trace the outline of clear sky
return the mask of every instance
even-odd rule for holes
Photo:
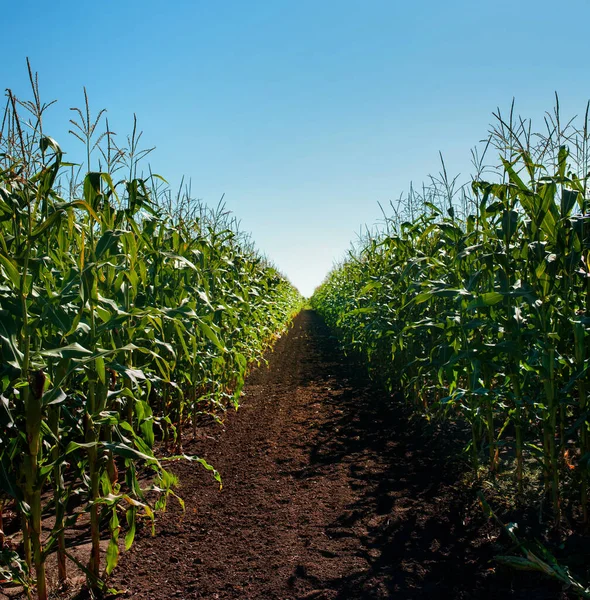
[[[38,73],[42,98],[59,100],[46,121],[46,129],[72,156],[81,146],[68,132],[71,106],[81,106],[86,85],[92,109],[107,108],[111,128],[123,138],[130,132],[135,112],[147,146],[158,146],[150,158],[153,169],[177,186],[183,174],[192,180],[193,195],[215,205],[222,195],[258,247],[308,296],[337,259],[341,258],[364,224],[372,224],[382,217],[379,206],[399,197],[412,180],[417,185],[439,170],[438,151],[443,152],[449,171],[468,180],[471,148],[485,136],[497,106],[507,111],[514,96],[518,113],[538,120],[552,107],[554,90],[559,93],[564,115],[582,114],[590,94],[588,76],[590,0],[572,0],[559,3],[542,0],[416,0],[412,3],[393,0],[202,0],[93,2],[89,1],[13,2],[3,16],[0,85],[28,98],[26,56]]]

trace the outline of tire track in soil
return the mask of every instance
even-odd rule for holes
[[[201,430],[198,439],[185,445],[185,452],[204,457],[220,471],[224,482],[221,492],[208,473],[195,464],[174,463],[171,468],[180,478],[179,493],[187,503],[184,515],[171,503],[168,511],[157,518],[157,537],[150,538],[147,526],[130,551],[123,555],[110,584],[117,589],[127,589],[126,597],[147,599],[190,598],[290,600],[316,600],[401,598],[561,598],[559,587],[536,577],[491,569],[489,561],[499,550],[494,529],[484,519],[471,494],[460,485],[461,470],[439,438],[421,433],[419,422],[411,423],[343,356],[322,320],[313,311],[303,311],[269,356],[269,367],[260,367],[249,376],[239,412],[228,414],[223,427],[215,426]]]

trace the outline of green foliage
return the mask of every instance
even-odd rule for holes
[[[421,197],[413,192],[407,221],[399,215],[387,221],[385,230],[370,236],[344,263],[332,271],[313,296],[312,304],[338,333],[345,348],[364,357],[372,375],[390,391],[402,393],[408,404],[421,413],[462,420],[471,426],[470,457],[477,471],[484,455],[491,472],[497,475],[503,464],[513,466],[518,492],[522,492],[525,461],[540,460],[544,488],[552,503],[555,520],[559,521],[564,496],[573,502],[573,490],[580,489],[579,504],[584,521],[588,521],[587,504],[589,441],[588,395],[590,388],[590,220],[587,185],[589,176],[588,113],[583,128],[561,128],[558,108],[547,120],[549,131],[534,138],[526,121],[500,119],[487,144],[500,152],[500,166],[492,180],[483,179],[481,167],[471,186],[455,194],[445,174]]]
[[[143,515],[153,521],[154,513],[136,473],[140,465],[153,472],[155,482],[149,490],[160,495],[155,507],[163,510],[176,482],[153,451],[158,435],[173,452],[181,454],[183,428],[207,414],[219,419],[228,406],[236,406],[250,363],[258,361],[298,310],[302,299],[292,285],[253,249],[221,207],[212,212],[182,196],[173,204],[157,176],[136,177],[139,136],[135,125],[127,152],[115,148],[110,131],[96,135],[102,112],[93,119],[85,94],[85,111],[79,111],[73,134],[86,145],[88,172],[80,182],[64,162],[61,147],[43,132],[36,80],[32,77],[35,103],[18,103],[11,93],[0,133],[0,501],[14,501],[23,519],[24,556],[19,560],[11,555],[2,570],[22,579],[35,570],[38,597],[47,598],[43,565],[48,552],[58,549],[61,579],[65,579],[67,503],[74,490],[82,498],[91,520],[93,551],[86,572],[90,585],[101,586],[99,545],[101,523],[107,523],[110,534],[105,572],[108,576],[118,561],[121,518],[127,523],[126,548],[134,541],[136,519]],[[57,523],[46,539],[41,531],[44,493],[51,491]],[[90,170],[91,154],[99,149],[109,172]],[[118,181],[113,177],[127,159],[130,179]],[[27,108],[34,116],[26,128],[18,106]],[[203,459],[191,457],[219,480],[219,475]]]

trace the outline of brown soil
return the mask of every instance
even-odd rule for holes
[[[176,463],[173,467],[181,482],[179,492],[186,502],[185,514],[172,507],[157,520],[157,538],[142,533],[131,550],[123,556],[110,584],[132,598],[152,599],[187,598],[289,600],[293,599],[466,598],[563,598],[560,585],[541,576],[501,569],[491,559],[503,546],[499,531],[485,520],[472,492],[462,484],[462,465],[449,457],[449,440],[442,442],[432,429],[426,436],[420,421],[410,422],[345,359],[321,319],[309,310],[298,316],[291,331],[278,342],[267,367],[259,368],[250,375],[240,411],[228,415],[222,428],[214,425],[184,449],[207,459],[223,476],[221,491],[208,473],[194,463]]]
[[[460,460],[464,437],[459,426],[426,424],[421,418],[408,419],[399,403],[387,397],[368,381],[363,370],[345,358],[322,320],[313,312],[304,310],[268,357],[269,366],[258,368],[249,376],[240,411],[227,414],[223,424],[200,427],[197,439],[185,444],[185,452],[205,458],[222,474],[223,488],[197,463],[177,462],[170,465],[181,481],[178,491],[187,505],[184,513],[171,500],[168,512],[158,515],[155,537],[151,537],[149,523],[140,528],[133,548],[124,554],[109,584],[128,598],[151,600],[178,598],[289,600],[402,599],[568,599],[560,584],[537,573],[517,572],[496,564],[493,557],[510,549],[510,539],[485,517],[476,499],[476,489],[466,483],[467,466]],[[68,533],[70,551],[84,564],[89,557],[88,519],[83,515]],[[564,559],[575,557],[581,567],[590,562],[588,537],[568,537]],[[520,531],[538,534],[538,515],[506,508],[503,518],[520,522]],[[70,563],[70,587],[51,598],[70,599],[79,591],[85,576]],[[48,557],[47,572],[51,590],[57,588],[55,556]],[[19,588],[0,589],[0,599],[24,597]],[[52,522],[48,515],[44,527],[51,530]]]

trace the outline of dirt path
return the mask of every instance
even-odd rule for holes
[[[493,570],[490,559],[500,548],[495,541],[497,534],[483,518],[472,495],[460,485],[460,470],[448,461],[437,440],[421,434],[395,411],[344,358],[318,315],[306,310],[296,319],[293,329],[277,344],[268,369],[260,368],[249,377],[241,410],[227,417],[224,428],[211,428],[185,450],[207,458],[220,472],[224,480],[221,492],[205,471],[194,464],[175,464],[173,470],[179,475],[186,508],[184,516],[174,508],[158,518],[156,539],[142,534],[131,551],[124,555],[111,583],[132,598],[153,599],[188,598],[289,600],[293,599],[462,598],[560,598],[559,587],[542,579]]]

